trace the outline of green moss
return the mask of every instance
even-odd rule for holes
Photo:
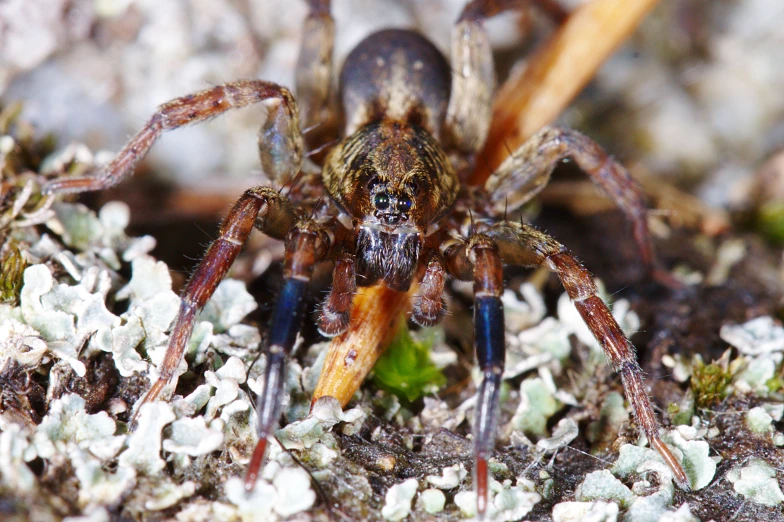
[[[765,383],[770,392],[773,393],[778,391],[784,388],[784,380],[781,376],[777,376],[770,379]]]
[[[700,356],[696,355],[694,360],[693,371],[691,378],[691,386],[696,408],[707,408],[726,398],[729,393],[729,386],[732,381],[732,374],[726,366],[717,363],[705,364]]]
[[[758,212],[755,225],[756,230],[771,242],[779,245],[784,244],[784,204],[775,202],[771,202],[762,206]]]
[[[373,381],[378,387],[396,395],[396,396],[411,403],[426,393],[438,388],[446,383],[445,377],[430,359],[430,352],[435,340],[435,333],[425,331],[420,339],[415,339],[405,324],[402,324],[396,336],[387,351],[383,354],[374,367]]]
[[[669,404],[668,411],[669,416],[673,425],[687,425],[691,424],[691,419],[695,412],[695,401],[693,395],[686,393],[678,404],[674,403]]]
[[[0,302],[5,303],[15,303],[18,299],[22,285],[23,273],[27,265],[15,241],[12,240],[7,244],[5,253],[0,261]]]

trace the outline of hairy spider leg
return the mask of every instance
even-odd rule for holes
[[[644,193],[639,185],[622,165],[611,157],[593,140],[575,130],[559,128],[545,128],[533,136],[511,154],[487,180],[485,187],[495,215],[499,218],[506,211],[514,211],[533,198],[548,184],[553,170],[557,163],[566,158],[572,158],[583,172],[611,198],[632,223],[634,236],[645,266],[656,275],[662,273],[657,269],[651,236],[649,232]],[[666,283],[669,278],[662,277]]]
[[[634,346],[627,338],[608,308],[598,295],[592,276],[565,247],[546,234],[522,223],[507,222],[492,226],[486,233],[498,246],[501,257],[506,264],[533,267],[544,266],[557,274],[570,298],[613,366],[621,376],[624,390],[640,429],[671,468],[676,482],[684,490],[690,490],[689,481],[681,465],[661,439],[659,433],[660,427],[644,385],[642,371],[636,359]]]
[[[131,424],[135,424],[136,417],[144,404],[155,400],[172,378],[183,357],[189,339],[193,330],[196,313],[207,303],[237,257],[254,226],[274,238],[283,239],[295,221],[295,212],[289,200],[272,187],[261,186],[248,189],[235,204],[221,224],[219,236],[210,246],[182,293],[182,299],[178,315],[169,340],[169,344],[163,360],[158,369],[159,375],[156,381],[139,404]]]
[[[443,318],[447,312],[446,302],[443,296],[447,278],[447,274],[443,258],[436,252],[432,252],[419,285],[419,290],[413,305],[411,319],[417,324],[424,327],[432,327],[438,324]]]
[[[307,290],[315,265],[324,260],[332,246],[332,237],[322,225],[310,220],[301,220],[289,233],[285,243],[284,284],[271,318],[269,334],[265,345],[266,363],[263,388],[258,397],[257,404],[259,439],[247,471],[245,482],[246,490],[251,491],[254,487],[263,461],[268,439],[280,416],[285,378],[286,363],[293,349],[303,318],[306,313],[306,298]]]
[[[474,345],[477,359],[482,375],[482,381],[478,389],[473,428],[474,444],[474,474],[477,497],[477,513],[481,519],[486,515],[488,502],[489,480],[488,461],[494,449],[499,405],[499,394],[504,366],[505,349],[504,313],[501,298],[503,291],[503,268],[498,248],[490,238],[483,234],[476,234],[464,243],[451,244],[445,250],[449,272],[459,279],[467,280],[474,279]]]
[[[297,106],[289,90],[276,84],[260,80],[239,80],[174,99],[160,106],[143,127],[95,177],[66,178],[49,182],[42,190],[46,193],[75,193],[107,189],[118,183],[131,174],[136,166],[146,155],[163,132],[191,124],[202,122],[222,114],[230,109],[242,108],[253,104],[267,102],[271,104],[269,116],[260,133],[259,146],[262,165],[270,179],[277,180],[280,172],[289,173],[298,171],[302,161],[303,142],[299,128]],[[265,141],[269,135],[275,136],[273,140]]]
[[[348,252],[343,252],[335,261],[332,280],[332,287],[322,306],[319,316],[318,328],[320,333],[327,337],[334,337],[346,331],[349,327],[352,302],[357,289],[356,276],[354,265],[355,261],[354,256]]]

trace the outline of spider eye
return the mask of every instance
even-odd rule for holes
[[[379,210],[386,210],[389,206],[389,198],[388,193],[382,192],[377,194],[374,198],[374,203],[375,207]]]
[[[396,206],[397,211],[403,213],[409,211],[412,205],[412,203],[409,197],[405,195],[401,195],[398,199]]]

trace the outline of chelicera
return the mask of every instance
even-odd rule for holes
[[[253,489],[268,439],[279,418],[286,364],[306,310],[305,295],[316,264],[334,263],[333,286],[320,311],[319,328],[325,336],[335,336],[349,329],[350,308],[358,286],[383,285],[395,291],[407,291],[415,281],[420,286],[410,314],[414,323],[431,327],[446,313],[443,295],[448,277],[474,282],[474,346],[483,377],[477,396],[474,424],[475,481],[480,515],[487,510],[488,462],[494,447],[500,382],[504,363],[503,266],[545,266],[556,274],[620,376],[640,430],[668,463],[681,487],[688,488],[687,476],[662,440],[633,347],[597,293],[591,274],[558,241],[524,223],[505,219],[544,187],[556,162],[570,156],[617,204],[631,220],[644,263],[653,270],[653,256],[642,192],[624,168],[586,136],[569,129],[545,128],[516,151],[479,187],[464,184],[487,137],[495,82],[492,55],[482,21],[520,3],[511,1],[475,0],[467,4],[454,29],[451,65],[427,39],[411,31],[391,29],[371,34],[350,53],[340,73],[339,111],[331,105],[333,26],[328,0],[311,0],[297,72],[296,99],[287,88],[262,80],[235,81],[170,101],[162,106],[97,177],[56,180],[46,190],[63,193],[105,189],[126,178],[164,131],[207,120],[226,111],[258,103],[268,106],[268,116],[259,133],[260,159],[265,172],[276,186],[288,185],[286,192],[272,186],[257,186],[246,191],[223,220],[220,231],[182,293],[182,304],[159,375],[141,404],[156,400],[180,363],[198,311],[207,303],[254,228],[285,243],[284,280],[265,343],[266,365],[264,387],[258,399],[259,441],[247,473],[246,486]],[[337,140],[307,145],[300,129],[338,121],[343,130]],[[326,151],[321,167],[307,157],[306,146]]]

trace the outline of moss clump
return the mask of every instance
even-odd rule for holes
[[[691,378],[691,386],[696,408],[701,409],[707,408],[719,402],[724,399],[729,395],[730,391],[729,387],[732,382],[732,373],[726,364],[716,363],[705,364],[700,356],[696,355],[694,360],[693,371]]]
[[[425,394],[437,389],[446,383],[446,379],[438,367],[431,361],[430,353],[435,341],[435,336],[426,334],[419,339],[415,339],[405,324],[398,328],[398,332],[389,348],[379,359],[374,367],[374,374],[373,381],[378,387],[391,393],[408,402],[412,402]]]
[[[5,245],[4,251],[0,256],[0,303],[16,303],[19,297],[20,291],[22,286],[23,274],[27,264],[18,246],[16,241],[12,240]]]
[[[755,228],[760,234],[773,244],[780,245],[784,244],[784,204],[778,203],[769,203],[764,205],[760,208],[756,217]]]

